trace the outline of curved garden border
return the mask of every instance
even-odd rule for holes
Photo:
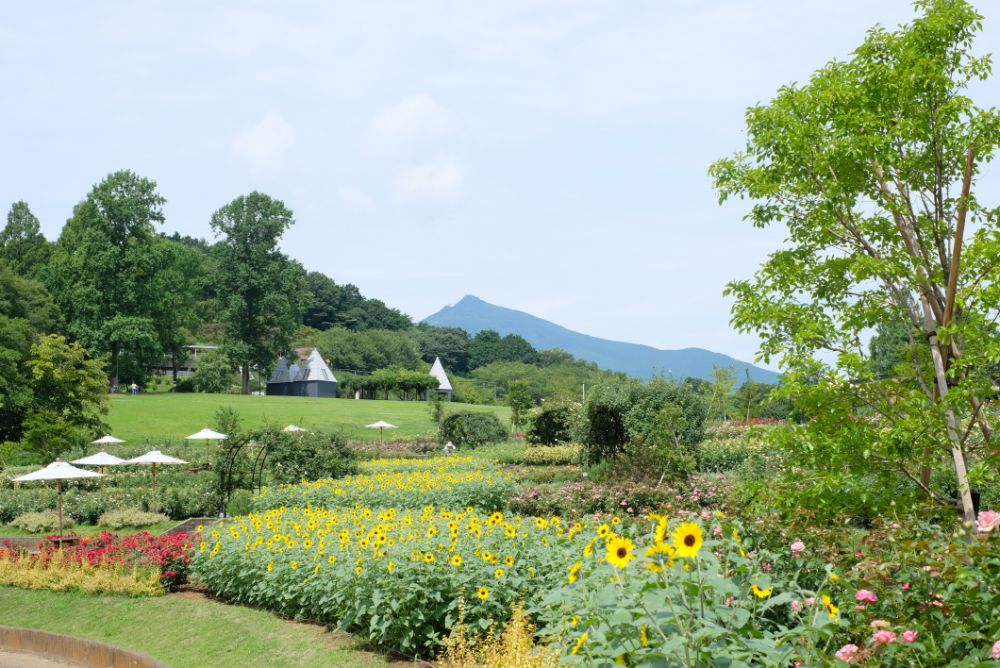
[[[67,662],[73,665],[88,668],[170,668],[167,664],[143,654],[107,643],[45,631],[0,625],[0,650],[24,653]]]

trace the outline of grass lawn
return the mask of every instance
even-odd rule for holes
[[[148,654],[176,668],[211,666],[215,668],[243,668],[265,664],[270,668],[309,666],[387,666],[388,658],[362,648],[359,641],[344,633],[325,631],[322,627],[283,620],[268,612],[220,603],[195,594],[175,594],[152,598],[130,598],[28,590],[0,587],[0,607],[3,624],[44,630],[107,642]]]
[[[383,419],[398,426],[398,430],[385,430],[385,440],[403,440],[433,434],[436,430],[425,402],[254,396],[219,394],[167,394],[113,395],[110,399],[110,409],[107,419],[112,434],[127,441],[130,445],[175,443],[207,426],[213,426],[215,412],[221,407],[231,407],[239,412],[246,427],[252,428],[268,424],[283,426],[290,424],[321,431],[342,431],[348,438],[378,440],[378,430],[367,429],[363,426]],[[510,410],[504,406],[477,406],[454,403],[445,410],[477,410],[496,414],[505,424],[509,424]]]

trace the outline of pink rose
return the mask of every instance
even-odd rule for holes
[[[910,643],[916,639],[918,635],[916,631],[909,630],[902,633],[902,638],[903,642]]]
[[[879,630],[873,634],[872,639],[875,643],[881,643],[886,644],[894,642],[897,637],[896,633],[886,630]]]
[[[805,544],[801,540],[797,540],[791,544],[790,549],[794,556],[799,556],[806,548]]]
[[[992,647],[992,658],[1000,660],[1000,640],[997,640]]]
[[[851,644],[845,645],[835,653],[836,658],[837,658],[848,663],[854,663],[858,657],[857,655],[859,650],[858,646]],[[1000,644],[999,640],[997,644]]]
[[[809,606],[811,606],[815,604],[815,597],[808,597],[805,599],[805,603]]]
[[[801,603],[797,600],[793,600],[791,603],[791,609],[796,612],[797,612],[802,608]]]
[[[910,584],[908,581],[901,586],[901,589],[905,591],[910,589]]]
[[[857,591],[855,597],[858,602],[877,603],[877,596],[870,590],[863,589]]]
[[[985,533],[989,532],[1000,525],[1000,512],[989,510],[979,512],[977,526],[979,531]]]

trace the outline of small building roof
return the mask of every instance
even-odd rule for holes
[[[438,389],[440,391],[452,391],[452,386],[443,368],[440,359],[436,357],[434,362],[430,370],[429,374],[437,379],[440,383]]]
[[[337,382],[336,378],[323,359],[318,350],[314,348],[310,354],[298,363],[288,364],[286,357],[280,357],[269,379],[269,383],[283,383],[303,381],[320,381]]]

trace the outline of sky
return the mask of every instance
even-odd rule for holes
[[[906,0],[737,0],[426,2],[258,2],[216,1],[3,3],[0,15],[0,210],[24,199],[41,221],[43,234],[55,240],[77,201],[112,170],[129,169],[154,180],[166,200],[164,232],[211,239],[211,214],[239,195],[258,190],[285,201],[297,219],[280,244],[292,258],[420,320],[469,293],[591,335],[671,349],[699,346],[752,362],[758,341],[731,330],[725,284],[748,276],[784,238],[780,229],[760,231],[741,221],[747,203],[719,205],[706,172],[711,163],[744,147],[744,111],[835,58],[845,59],[875,23],[893,27],[915,16]],[[980,1],[986,20],[977,51],[1000,44],[1000,11]],[[1000,85],[993,79],[973,92],[982,107],[1000,104]],[[998,181],[996,168],[982,178]]]

